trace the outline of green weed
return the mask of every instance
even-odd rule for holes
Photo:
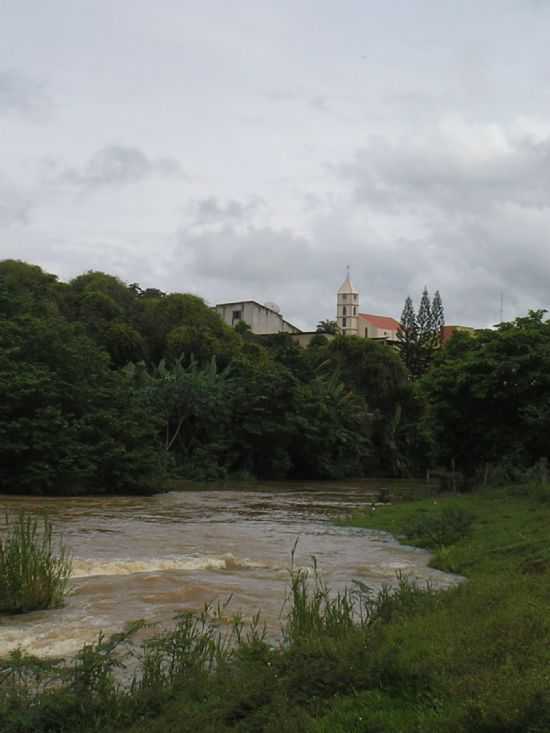
[[[61,542],[55,546],[50,522],[45,518],[42,523],[33,517],[20,514],[14,522],[10,523],[6,515],[3,529],[5,538],[0,538],[0,612],[19,613],[60,606],[68,589],[72,565],[68,552]]]

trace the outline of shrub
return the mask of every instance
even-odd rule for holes
[[[546,503],[550,502],[550,483],[546,482],[536,481],[531,481],[527,486],[527,493],[530,498],[535,500],[539,502]]]
[[[353,580],[354,588],[352,592],[357,601],[363,623],[368,625],[379,624],[387,624],[413,616],[417,613],[435,608],[441,601],[441,592],[433,589],[428,582],[423,587],[405,575],[398,573],[398,583],[395,587],[385,584],[378,590],[370,587],[362,581],[357,579]]]
[[[67,590],[72,568],[70,556],[61,542],[57,548],[54,545],[51,523],[46,519],[42,521],[21,513],[12,525],[6,515],[4,528],[5,536],[0,541],[0,612],[19,613],[61,606]]]
[[[405,534],[408,539],[414,539],[417,543],[427,547],[441,547],[453,544],[467,535],[474,519],[471,513],[459,507],[449,506],[436,513],[418,513]]]

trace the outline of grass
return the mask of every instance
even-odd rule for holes
[[[3,532],[4,538],[0,538],[0,613],[22,613],[40,609],[45,609],[62,605],[67,590],[71,572],[71,559],[61,543],[56,547],[54,543],[51,524],[46,518],[42,522],[30,516],[21,513],[12,524],[5,516]]]
[[[406,543],[435,550],[431,563],[432,567],[470,577],[528,572],[530,567],[535,573],[537,568],[542,572],[547,565],[550,570],[550,502],[540,501],[529,487],[511,487],[481,491],[470,494],[416,500],[377,507],[374,512],[356,513],[340,522],[350,526],[386,530]],[[468,526],[462,537],[453,537],[451,542],[434,543],[421,528],[434,521],[440,522],[444,513],[468,518]]]
[[[236,618],[226,634],[219,625],[224,614],[207,609],[202,614],[182,616],[174,631],[139,645],[130,645],[130,636],[121,635],[85,648],[75,661],[44,662],[17,653],[0,664],[0,729],[6,733],[59,733],[72,730],[141,733],[229,732],[304,733],[548,733],[550,727],[550,575],[547,563],[550,504],[530,491],[521,495],[503,490],[404,502],[351,517],[353,525],[388,531],[434,548],[433,565],[465,575],[469,580],[446,592],[418,587],[403,577],[396,589],[386,588],[376,596],[361,582],[340,595],[331,593],[316,570],[294,572],[290,579],[290,597],[281,645],[267,644],[258,617],[249,625]],[[131,660],[136,671],[132,685],[117,683],[117,668]]]

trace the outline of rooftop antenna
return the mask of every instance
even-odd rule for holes
[[[503,323],[503,313],[504,303],[503,292],[501,289],[500,296],[500,323]]]
[[[346,279],[349,279],[350,277],[350,264],[346,265]]]

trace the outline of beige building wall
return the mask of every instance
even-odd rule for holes
[[[380,328],[368,322],[368,320],[364,318],[359,318],[358,334],[360,337],[374,339],[386,339],[390,341],[398,341],[396,331],[389,329]]]
[[[254,301],[245,301],[241,302],[234,302],[215,305],[215,310],[226,324],[235,327],[239,321],[243,321],[250,326],[252,333],[259,335],[264,335],[280,333],[301,333],[299,329],[283,319],[281,314],[270,308]]]
[[[296,334],[292,334],[292,340],[303,348],[307,348],[314,337],[321,335],[325,337],[329,341],[333,340],[336,337],[332,334],[327,334],[315,332],[304,332]]]

